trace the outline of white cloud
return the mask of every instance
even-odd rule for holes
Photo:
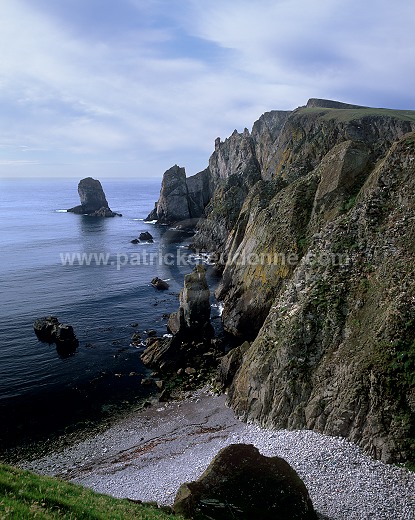
[[[337,0],[324,0],[320,2],[260,0],[256,2],[221,0],[176,2],[128,0],[142,18],[149,17],[150,23],[114,32],[109,40],[73,28],[68,21],[46,11],[36,10],[36,3],[28,0],[2,0],[2,16],[0,22],[0,44],[3,51],[0,57],[0,141],[9,146],[0,150],[2,162],[21,160],[22,152],[34,160],[76,163],[80,161],[125,161],[132,172],[144,167],[147,173],[159,173],[184,156],[188,162],[188,172],[192,173],[206,166],[216,136],[226,137],[235,129],[249,127],[265,110],[290,109],[305,103],[309,97],[329,97],[357,103],[394,105],[415,100],[414,91],[412,20],[413,6],[408,0],[400,0],[399,9],[387,2],[370,0],[363,4],[353,0],[346,4]],[[164,20],[157,23],[161,12]]]

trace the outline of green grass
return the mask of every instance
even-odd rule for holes
[[[381,108],[342,109],[323,108],[313,107],[308,108],[301,108],[298,112],[302,114],[320,114],[321,118],[325,120],[335,120],[343,122],[349,122],[355,120],[359,120],[364,117],[375,116],[392,117],[401,120],[415,122],[415,110],[397,110]]]
[[[72,484],[58,479],[41,476],[9,466],[0,464],[0,520],[51,519],[90,520],[94,519],[107,520],[127,520],[134,519],[149,520],[178,519],[182,517],[171,515],[151,505],[141,504],[136,504],[124,499],[118,499],[105,495],[101,495],[79,485]]]

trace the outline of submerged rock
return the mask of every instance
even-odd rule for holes
[[[191,519],[206,520],[210,519],[225,520],[232,518],[243,520],[259,519],[264,520],[318,520],[305,485],[294,469],[281,457],[264,457],[254,445],[234,444],[222,449],[197,481],[184,484],[180,487],[175,499],[173,507],[175,513]]]
[[[108,217],[121,216],[121,214],[113,212],[109,207],[100,181],[89,177],[80,181],[78,185],[78,191],[81,204],[67,210],[69,212],[80,214],[86,214],[91,216],[104,217]]]

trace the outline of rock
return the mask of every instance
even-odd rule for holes
[[[187,367],[185,370],[185,373],[188,375],[193,375],[197,373],[195,372],[197,372],[195,368],[191,367]]]
[[[250,347],[250,343],[246,341],[241,345],[233,349],[224,356],[222,358],[218,370],[218,381],[222,389],[225,390],[232,383],[233,379],[242,363],[243,359],[243,355],[247,352]]]
[[[75,350],[79,343],[74,332],[73,327],[67,324],[61,324],[57,317],[51,316],[36,319],[33,325],[36,334],[39,340],[50,343],[55,343],[60,350],[64,349]]]
[[[212,327],[210,323],[210,314],[211,310],[210,303],[210,293],[206,278],[206,269],[200,264],[193,269],[192,273],[185,275],[184,280],[184,287],[181,292],[179,298],[179,302],[180,306],[178,311],[170,315],[168,323],[168,329],[174,334],[180,333],[186,336],[191,336],[196,334],[200,337],[213,335]]]
[[[78,191],[81,204],[77,206],[69,209],[66,211],[78,214],[85,214],[98,217],[108,217],[121,216],[121,215],[110,210],[100,181],[89,177],[80,181],[78,185]]]
[[[137,332],[135,332],[132,336],[130,341],[132,346],[136,346],[137,347],[141,345],[141,335]]]
[[[165,290],[169,289],[169,284],[165,281],[157,277],[156,277],[151,280],[151,285],[157,289],[158,290]]]
[[[189,219],[190,215],[187,197],[187,189],[185,169],[175,165],[164,173],[160,192],[160,196],[156,206],[156,217],[159,223],[172,223]],[[146,220],[152,220],[150,217],[155,215],[151,213]]]
[[[140,232],[139,239],[140,241],[144,241],[152,243],[153,241],[153,236],[148,232],[142,232],[141,234]]]
[[[50,343],[54,343],[56,329],[59,325],[59,321],[57,317],[53,316],[49,316],[37,319],[36,319],[33,325],[34,330],[39,340]]]
[[[141,381],[141,385],[146,386],[148,386],[152,385],[153,381],[152,379],[148,378],[143,378]]]
[[[160,193],[159,200],[156,202],[154,210],[147,216],[146,221],[151,221],[156,220],[160,223],[170,224],[197,219],[204,215],[204,210],[211,198],[213,191],[213,179],[208,168],[186,179],[185,169],[175,165],[164,173]]]
[[[195,250],[215,252],[217,267],[223,274],[216,296],[223,304],[222,322],[226,331],[253,343],[240,360],[238,351],[223,361],[223,382],[228,386],[229,405],[245,420],[273,428],[308,428],[330,435],[341,435],[358,444],[371,455],[387,462],[400,462],[413,458],[412,433],[415,428],[415,401],[413,387],[413,353],[415,284],[414,271],[415,231],[414,216],[415,112],[368,108],[326,100],[311,99],[306,105],[291,112],[267,111],[254,125],[252,131],[235,132],[223,142],[218,137],[206,171],[207,179],[198,179],[211,198],[203,200],[205,218],[199,221],[193,243]],[[199,368],[191,356],[199,329],[195,327],[190,340],[175,341],[153,357],[178,369],[188,366]],[[171,332],[187,331],[184,307],[168,319]],[[182,197],[183,208],[189,202],[190,183],[187,179],[187,197]],[[173,354],[178,354],[181,364],[176,363]]]
[[[148,331],[147,329],[147,336],[149,337],[153,337],[157,336],[157,331],[153,329],[149,329]]]
[[[135,244],[141,243],[140,242],[140,240],[136,238],[136,239],[131,240],[130,243]]]
[[[55,331],[55,342],[58,347],[67,347],[78,346],[78,341],[76,337],[72,326],[65,324],[59,324]]]
[[[161,402],[167,402],[171,400],[171,395],[168,389],[164,389],[161,393],[158,399],[160,403]]]
[[[163,380],[156,380],[155,383],[158,389],[163,389],[164,384]]]
[[[175,499],[173,507],[175,514],[180,514],[187,518],[203,520],[213,519],[218,520],[228,520],[232,518],[247,520],[257,519],[264,520],[318,520],[305,485],[293,468],[281,457],[264,457],[254,445],[234,444],[222,449],[216,456],[202,475],[197,481],[184,484],[180,487]]]

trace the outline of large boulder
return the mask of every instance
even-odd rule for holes
[[[68,212],[79,214],[84,214],[101,217],[113,217],[117,215],[122,216],[119,214],[114,212],[110,209],[100,181],[89,177],[80,181],[78,185],[78,191],[81,204],[72,208],[68,209]]]
[[[305,485],[294,469],[281,457],[264,457],[254,445],[233,444],[220,451],[200,478],[194,482],[183,484],[177,493],[173,508],[175,513],[196,520],[227,520],[231,518],[241,520],[316,520],[317,516]]]

